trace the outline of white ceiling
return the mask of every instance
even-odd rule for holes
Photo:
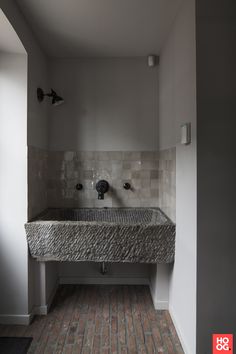
[[[167,35],[173,22],[182,1],[183,0],[38,0],[16,0],[18,4],[42,46],[50,56],[63,57],[86,56],[144,56],[151,53],[158,54],[164,39]]]
[[[2,10],[0,8],[0,50],[1,52],[14,53],[21,54],[26,53],[24,48],[19,38],[13,28],[11,24],[10,24]]]

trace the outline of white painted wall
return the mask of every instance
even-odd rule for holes
[[[28,123],[27,136],[28,145],[32,145],[41,148],[47,148],[48,144],[48,105],[39,105],[37,100],[36,93],[37,87],[48,88],[48,78],[47,59],[37,42],[22,14],[13,0],[0,0],[1,9],[4,13],[15,30],[25,49],[28,55]]]
[[[52,86],[65,100],[65,104],[59,107],[52,107],[50,122],[50,150],[92,150],[96,151],[131,150],[157,150],[158,146],[158,71],[157,67],[151,69],[147,65],[146,58],[96,58],[92,59],[55,59],[51,61],[50,69]]]
[[[27,54],[14,54],[0,53],[0,172],[0,278],[1,289],[0,314],[0,322],[11,320],[10,315],[14,315],[17,322],[17,316],[23,315],[22,320],[27,322],[28,306],[28,252],[24,228],[24,224],[27,220]]]
[[[160,149],[176,146],[176,256],[170,282],[169,309],[183,344],[186,353],[191,354],[196,353],[196,226],[196,112],[196,74],[195,23],[195,0],[185,0],[170,33],[163,46],[160,57],[159,82],[159,107],[159,129]],[[180,145],[180,124],[191,121],[192,127],[192,143],[188,146]]]
[[[37,100],[36,95],[36,90],[38,86],[47,89],[47,81],[48,77],[47,64],[47,59],[38,45],[22,14],[13,0],[0,0],[0,4],[2,10],[17,33],[17,39],[20,39],[28,55],[28,78],[27,87],[28,91],[27,119],[27,126],[25,129],[28,145],[32,145],[41,148],[47,148],[48,144],[48,105],[40,105]],[[22,313],[26,317],[33,308],[35,304],[35,286],[36,276],[35,269],[39,265],[30,258],[28,260],[28,251],[24,235],[24,241],[22,241],[22,246],[18,248],[19,257],[12,261],[11,269],[17,269],[17,272],[22,272],[22,281],[14,284],[14,280],[8,275],[8,287],[13,289],[16,287],[18,293],[25,294],[24,302],[27,301],[27,307],[23,306],[20,301],[17,307],[8,296],[6,303],[6,309],[8,309],[10,314]],[[7,251],[13,247],[9,241],[9,245],[4,250],[4,256],[6,260],[12,258]],[[28,262],[28,274],[24,270],[25,266]],[[15,198],[11,200],[13,207]],[[16,178],[17,171],[15,169],[14,173]],[[53,281],[56,283],[56,277]],[[19,226],[23,227],[23,223]],[[23,203],[22,208],[24,209]]]
[[[149,272],[149,265],[145,264],[119,263],[108,263],[107,266],[108,272],[105,276],[100,273],[100,263],[90,262],[63,262],[59,264],[59,279],[60,283],[68,284],[69,283],[101,284],[148,284]]]

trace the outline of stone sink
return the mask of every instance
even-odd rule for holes
[[[33,220],[25,224],[27,239],[31,256],[40,261],[79,261],[112,262],[153,263],[170,263],[174,261],[175,245],[175,224],[158,208],[82,208],[80,209],[48,209]]]

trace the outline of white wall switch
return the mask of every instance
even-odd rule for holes
[[[187,145],[191,143],[191,123],[186,123],[181,125],[181,144]]]

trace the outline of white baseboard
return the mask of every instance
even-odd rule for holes
[[[33,318],[33,314],[21,315],[11,315],[5,314],[7,315],[0,315],[0,324],[7,325],[29,325],[31,322]]]
[[[182,346],[183,350],[185,354],[190,354],[190,352],[187,348],[187,347],[183,338],[182,332],[179,327],[175,317],[174,314],[174,313],[171,307],[169,309],[169,313],[176,330],[177,333]],[[193,354],[192,352],[191,354]]]
[[[82,284],[111,285],[149,285],[149,279],[144,277],[138,278],[113,277],[109,277],[103,276],[105,277],[60,277],[59,279],[59,283],[62,284]]]
[[[151,284],[150,282],[149,286],[152,299],[154,307],[157,310],[168,310],[169,308],[169,301],[165,300],[158,300],[155,298],[155,294],[151,285]]]

